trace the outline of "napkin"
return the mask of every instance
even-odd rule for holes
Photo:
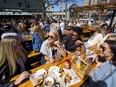
[[[62,76],[61,75],[61,73],[53,71],[51,72],[56,75],[58,77]]]
[[[64,72],[72,76],[73,76],[74,80],[74,81],[73,85],[81,81],[81,80],[77,74],[75,73],[73,69],[69,69],[63,68]]]

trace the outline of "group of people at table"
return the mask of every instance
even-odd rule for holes
[[[53,29],[49,31],[48,36],[48,38],[44,41],[43,41],[40,39],[42,43],[40,45],[41,47],[39,51],[42,55],[42,57],[40,61],[41,65],[48,63],[52,63],[56,62],[58,58],[62,58],[67,56],[68,54],[72,54],[76,51],[79,46],[81,53],[81,54],[85,54],[87,49],[89,49],[93,51],[93,55],[95,53],[97,53],[97,56],[94,58],[93,56],[92,60],[95,64],[96,62],[96,67],[91,73],[89,79],[81,86],[84,87],[115,87],[116,85],[116,45],[116,41],[112,40],[106,40],[109,36],[116,35],[114,34],[108,34],[107,32],[106,25],[104,25],[99,28],[96,35],[96,32],[88,41],[89,43],[85,43],[81,38],[82,30],[80,27],[74,27],[71,33],[67,35],[62,38],[58,30]],[[1,37],[0,46],[0,87],[9,87],[18,86],[21,82],[29,77],[31,73],[28,71],[33,68],[30,65],[28,61],[27,53],[23,47],[21,43],[21,39],[19,38],[18,34],[12,32],[12,31],[8,31],[10,32],[3,33]],[[19,74],[21,75],[14,81],[10,81],[10,79],[16,75]],[[94,37],[98,37],[96,36],[100,36],[97,39],[99,40],[94,40]],[[89,44],[91,42],[96,44]],[[103,40],[100,39],[103,38]],[[87,55],[90,56],[90,54]],[[98,57],[99,54],[100,57]]]

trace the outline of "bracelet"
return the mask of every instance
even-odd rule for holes
[[[61,46],[57,48],[62,48],[62,46]]]

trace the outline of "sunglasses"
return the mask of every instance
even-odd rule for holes
[[[79,36],[72,34],[72,36],[77,37]]]
[[[100,45],[100,47],[102,50],[104,52],[106,48],[104,46]]]
[[[54,39],[54,37],[50,35],[47,36],[51,38]]]

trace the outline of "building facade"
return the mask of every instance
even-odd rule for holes
[[[5,9],[19,9],[31,11],[40,11],[41,12],[42,7],[39,1],[40,0],[0,0],[0,9],[1,11]]]

